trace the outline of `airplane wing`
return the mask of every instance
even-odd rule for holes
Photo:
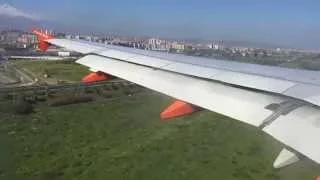
[[[284,68],[225,61],[165,53],[101,44],[78,40],[57,39],[50,35],[39,30],[32,31],[38,36],[40,49],[45,50],[51,45],[62,47],[84,54],[77,62],[88,67],[94,72],[85,78],[89,80],[103,80],[112,75],[132,82],[167,95],[179,100],[161,114],[161,118],[168,118],[186,114],[193,112],[195,106],[222,114],[259,128],[284,144],[285,146],[273,164],[276,169],[298,161],[302,157],[306,157],[320,164],[320,146],[317,141],[320,136],[320,72]]]

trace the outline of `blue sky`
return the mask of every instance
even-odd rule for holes
[[[54,0],[50,1],[30,0],[25,1],[19,0],[10,0],[5,2],[7,2],[18,8],[50,20],[69,25],[83,27],[97,31],[118,32],[122,34],[135,35],[163,36],[167,37],[188,38],[216,39],[235,40],[244,40],[260,42],[266,42],[297,47],[316,48],[320,48],[320,0],[306,0],[302,1],[290,0],[268,0],[259,2],[258,0],[196,0],[192,1],[188,0],[160,0],[156,1],[146,0],[116,0],[112,1],[108,0],[101,1],[77,0]]]

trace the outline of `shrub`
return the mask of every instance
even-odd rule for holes
[[[0,99],[3,100],[12,100],[13,98],[11,94],[7,93],[3,94],[0,94]]]
[[[28,102],[21,100],[17,102],[14,106],[14,111],[16,114],[20,114],[24,115],[29,114],[34,112],[34,108],[32,104]]]
[[[56,106],[72,104],[85,102],[89,102],[93,100],[93,98],[91,96],[78,94],[67,94],[69,95],[64,95],[56,98],[52,100],[49,103],[50,106]]]
[[[118,90],[119,88],[119,86],[117,84],[113,83],[112,86],[113,91],[114,90]]]
[[[114,96],[114,92],[108,91],[103,91],[102,95],[104,96],[102,97],[108,98],[112,98]]]

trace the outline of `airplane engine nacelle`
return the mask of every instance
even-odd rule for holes
[[[88,84],[96,82],[109,80],[112,79],[112,76],[108,74],[98,71],[99,72],[93,72],[89,74],[82,79],[82,82]]]

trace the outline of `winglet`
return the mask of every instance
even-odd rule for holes
[[[32,28],[32,32],[38,37],[39,44],[39,48],[41,51],[45,51],[49,48],[50,44],[47,41],[47,40],[56,38],[51,34],[48,33],[48,31],[43,31],[42,29],[34,28],[33,30]]]

